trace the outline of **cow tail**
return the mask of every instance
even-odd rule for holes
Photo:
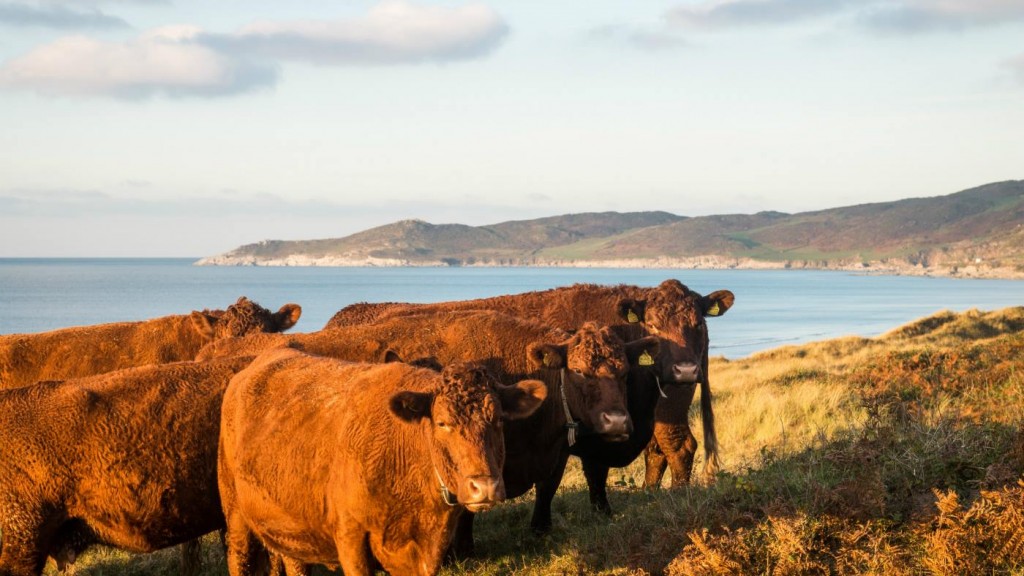
[[[701,382],[701,409],[705,457],[703,472],[706,479],[711,480],[719,470],[720,464],[718,454],[718,447],[712,405],[712,396],[709,379],[705,377]]]

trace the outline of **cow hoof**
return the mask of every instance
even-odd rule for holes
[[[551,532],[551,524],[544,525],[531,525],[531,530],[535,536],[545,536]]]
[[[475,556],[475,548],[473,539],[461,537],[457,535],[449,547],[445,555],[444,562],[447,566],[457,562]]]

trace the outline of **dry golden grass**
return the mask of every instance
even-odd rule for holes
[[[610,474],[611,519],[591,511],[579,466],[573,463],[553,507],[554,531],[543,538],[528,533],[532,496],[505,504],[477,519],[477,558],[446,567],[444,575],[560,574],[777,575],[832,574],[899,575],[1024,574],[1024,336],[1024,307],[991,312],[941,313],[906,325],[874,339],[848,338],[781,348],[736,361],[715,358],[710,369],[724,469],[713,481],[677,490],[644,491],[642,462]],[[177,557],[171,550],[143,557],[100,550],[86,554],[72,570],[76,574],[175,574]],[[206,538],[207,574],[224,574],[223,557],[215,538]],[[694,433],[700,436],[699,409],[691,412]]]

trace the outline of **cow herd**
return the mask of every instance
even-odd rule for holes
[[[230,575],[307,574],[310,564],[339,565],[347,576],[370,574],[378,567],[395,574],[436,574],[447,554],[473,555],[473,517],[500,501],[536,490],[531,528],[539,533],[551,529],[551,504],[571,454],[579,456],[595,508],[611,513],[605,486],[609,468],[624,466],[644,454],[647,487],[659,487],[667,467],[674,485],[688,484],[698,443],[688,427],[688,409],[700,384],[706,475],[718,466],[708,369],[707,318],[723,315],[733,304],[734,295],[725,289],[703,296],[673,279],[654,287],[583,285],[485,299],[431,304],[361,303],[342,309],[318,332],[286,335],[302,312],[294,303],[272,313],[243,297],[225,310],[40,333],[0,336],[0,576],[39,576],[49,556],[63,569],[94,543],[142,553],[183,543],[183,573],[194,572],[195,538],[223,529]]]

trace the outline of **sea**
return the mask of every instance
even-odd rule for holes
[[[145,259],[18,259],[0,259],[0,334],[32,333],[79,325],[138,320],[205,309],[225,308],[243,295],[274,311],[289,302],[302,305],[302,316],[294,331],[309,332],[319,330],[337,310],[356,302],[432,302],[480,298],[586,283],[652,286],[673,277],[702,294],[725,288],[735,293],[735,304],[724,316],[708,319],[712,355],[736,359],[778,346],[850,335],[875,336],[908,322],[943,310],[994,309],[1024,305],[1024,281],[906,276],[862,275],[843,271],[548,268],[411,267],[407,268],[347,267],[194,267],[195,258]]]

